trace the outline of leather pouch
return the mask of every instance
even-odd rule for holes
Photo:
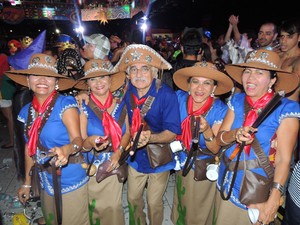
[[[172,161],[172,152],[170,147],[169,144],[148,144],[146,147],[148,157],[150,164],[151,167],[154,168],[164,165]]]
[[[119,182],[122,183],[127,179],[128,173],[128,164],[126,163],[124,163],[118,167],[119,168],[113,170],[110,172],[108,172],[106,171],[108,167],[109,167],[111,162],[110,161],[106,161],[99,165],[96,176],[96,181],[99,183],[106,178],[113,175],[117,175],[118,179]]]
[[[206,176],[206,169],[209,164],[214,164],[215,162],[215,158],[213,157],[209,157],[211,158],[203,159],[204,160],[196,159],[195,162],[194,175],[194,179],[195,181],[199,181],[208,180]]]
[[[243,180],[241,185],[240,194],[239,198],[241,202],[242,203],[246,205],[260,203],[267,201],[269,197],[270,190],[272,186],[273,182],[273,179],[268,179],[268,178],[258,174],[249,170],[245,170],[244,173]]]

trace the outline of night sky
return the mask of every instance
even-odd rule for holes
[[[226,32],[228,25],[228,19],[231,14],[239,15],[240,19],[239,27],[241,32],[245,29],[250,28],[257,32],[261,23],[268,21],[272,21],[279,25],[282,20],[292,17],[300,16],[297,12],[296,1],[282,2],[281,6],[272,0],[254,0],[250,1],[236,0],[156,0],[151,6],[149,15],[149,20],[153,29],[158,28],[169,28],[176,32],[183,30],[186,27],[203,27],[209,30],[214,34],[219,33]],[[46,29],[48,37],[53,32],[55,27],[59,28],[62,32],[71,36],[77,36],[73,29],[75,25],[68,21],[25,20],[21,24],[11,25],[7,24],[0,20],[0,36],[11,36],[8,30],[13,29],[15,37],[21,37],[25,35],[34,37],[38,35],[38,29],[42,30]],[[142,12],[131,19],[117,20],[109,20],[108,24],[102,25],[97,21],[82,23],[86,28],[86,34],[98,33],[102,33],[106,35],[115,34],[122,36],[130,30],[134,29],[135,21],[143,15]]]

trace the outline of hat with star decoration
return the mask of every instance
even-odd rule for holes
[[[116,65],[114,66],[117,68],[121,71],[126,71],[127,68],[133,64],[137,63],[141,63],[146,64],[150,66],[152,66],[160,70],[169,70],[172,68],[171,64],[166,61],[160,54],[150,47],[146,45],[140,44],[131,44],[126,47],[120,59]]]

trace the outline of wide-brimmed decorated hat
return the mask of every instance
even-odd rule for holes
[[[215,95],[219,95],[224,94],[232,90],[234,84],[233,83],[230,77],[223,73],[218,70],[217,69],[215,65],[209,62],[203,61],[202,62],[198,62],[193,65],[193,66],[180,69],[175,72],[173,76],[174,84],[175,82],[176,86],[185,91],[188,91],[188,79],[191,77],[202,77],[217,81],[217,86],[214,92]]]
[[[131,65],[135,63],[144,63],[151,66],[158,68],[156,69],[168,70],[172,68],[171,64],[166,61],[160,54],[150,47],[146,45],[140,44],[129,44],[125,49],[120,59],[116,65],[115,67],[116,67],[121,71],[126,71],[127,68]]]
[[[75,81],[68,78],[57,73],[56,65],[56,61],[53,57],[46,54],[39,53],[37,54],[33,54],[30,59],[28,67],[28,69],[22,70],[18,70],[8,71],[6,72],[7,76],[17,83],[22,85],[28,87],[27,76],[30,75],[45,76],[50,77],[54,77],[58,78],[58,82],[59,90],[65,90],[70,88],[74,86]]]
[[[277,74],[277,80],[274,87],[275,91],[283,90],[287,93],[291,92],[298,87],[299,83],[299,79],[297,75],[287,71],[280,69],[280,57],[276,52],[269,50],[263,49],[255,50],[250,53],[247,58],[245,63],[238,64],[234,64],[226,65],[225,69],[230,76],[237,82],[242,85],[242,73],[245,68],[255,68],[265,70],[275,71]]]
[[[84,90],[88,90],[88,86],[86,80],[90,78],[97,77],[105,76],[107,75],[111,75],[111,86],[110,88],[111,92],[115,91],[123,85],[125,81],[125,72],[120,72],[114,67],[113,66],[110,61],[106,60],[97,59],[93,59],[85,63],[84,68],[85,76],[80,79],[74,87],[78,89]]]

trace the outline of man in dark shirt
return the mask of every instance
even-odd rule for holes
[[[178,88],[173,82],[173,74],[179,69],[186,67],[193,66],[197,60],[197,56],[199,52],[201,46],[202,28],[190,28],[186,27],[183,32],[180,42],[181,47],[181,53],[177,56],[177,60],[173,63],[171,71],[167,71],[163,74],[162,81],[169,85],[172,88],[176,91]]]

